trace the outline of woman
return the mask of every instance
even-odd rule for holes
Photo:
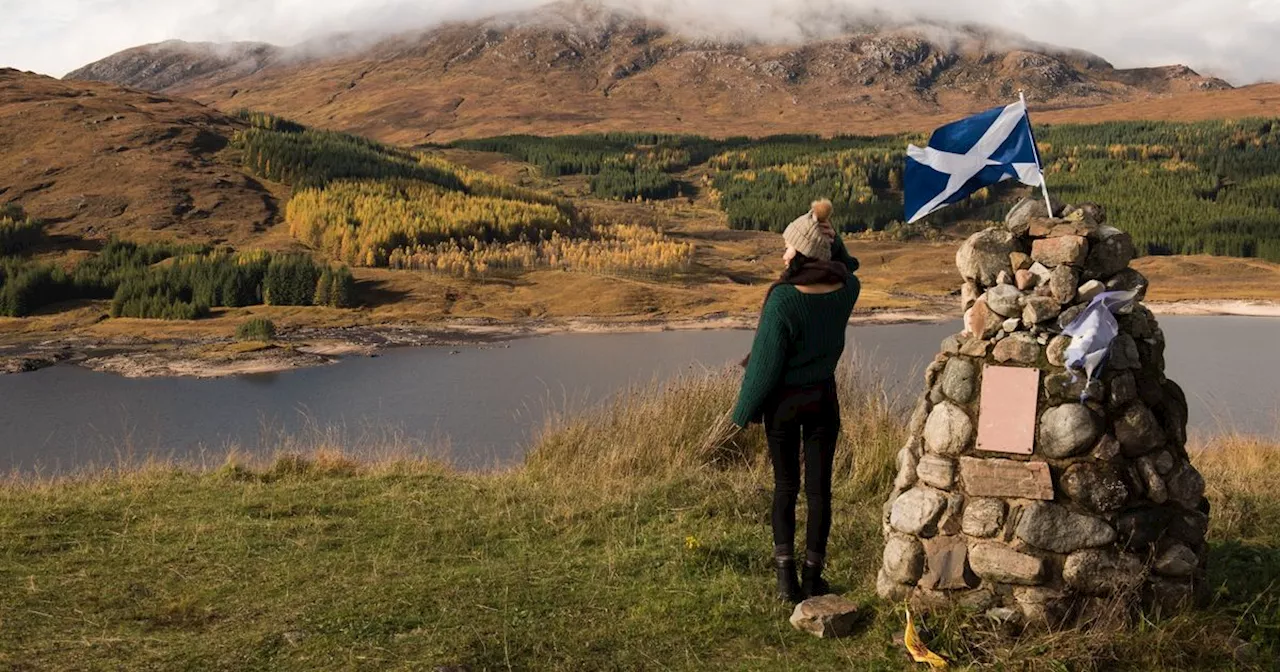
[[[845,330],[861,287],[851,272],[859,266],[830,225],[831,205],[827,200],[814,203],[810,212],[791,223],[783,233],[785,271],[767,295],[732,419],[739,428],[763,420],[776,484],[771,513],[779,596],[792,603],[828,592],[830,586],[821,578],[831,524],[831,483],[834,454],[841,418],[833,374],[844,349]],[[803,581],[797,581],[794,545],[796,503],[800,486],[800,449],[804,449],[806,499],[809,507]]]

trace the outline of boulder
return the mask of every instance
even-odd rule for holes
[[[936,525],[946,507],[947,499],[943,493],[931,489],[916,487],[904,493],[895,500],[890,515],[890,525],[895,529],[905,534],[921,537],[928,537],[936,534]]]
[[[1108,356],[1107,366],[1115,370],[1135,370],[1141,368],[1141,360],[1137,345],[1133,338],[1129,334],[1121,333],[1116,336],[1111,344]]]
[[[1139,272],[1131,268],[1127,268],[1113,275],[1105,284],[1108,291],[1137,291],[1136,301],[1144,300],[1149,284],[1146,278]]]
[[[1079,286],[1076,292],[1075,302],[1086,304],[1090,302],[1106,289],[1105,285],[1101,282],[1097,280],[1090,280]]]
[[[1042,559],[1035,556],[1019,552],[1003,544],[996,542],[985,541],[976,543],[969,548],[969,561],[971,569],[984,580],[1015,585],[1039,585],[1043,580],[1046,565]]]
[[[1026,332],[1017,332],[997,343],[993,351],[993,355],[998,362],[1005,363],[1012,362],[1021,364],[1032,365],[1037,363],[1044,348],[1038,342],[1035,336]]]
[[[1135,553],[1145,554],[1151,546],[1171,532],[1175,521],[1174,511],[1167,507],[1157,506],[1148,506],[1123,512],[1116,520],[1116,527],[1120,543],[1127,549]]]
[[[1068,467],[1061,478],[1062,488],[1068,497],[1090,510],[1102,514],[1109,513],[1120,509],[1126,504],[1129,494],[1123,479],[1113,466],[1105,463],[1081,462]]]
[[[1015,271],[1015,276],[1017,271],[1028,270],[1032,263],[1032,261],[1029,254],[1021,251],[1017,251],[1010,254],[1010,260],[1011,266]]]
[[[1019,330],[1022,325],[1022,320],[1018,318],[1008,318],[1002,322],[1002,330],[1006,336]]]
[[[1028,269],[1036,279],[1036,284],[1047,286],[1050,282],[1053,270],[1041,263],[1035,262]]]
[[[1065,624],[1071,612],[1071,602],[1066,593],[1061,590],[1043,587],[1016,587],[1013,592],[1014,598],[1024,618],[1027,623],[1057,627]]]
[[[1064,367],[1066,363],[1066,353],[1071,343],[1072,338],[1062,335],[1056,335],[1049,343],[1046,352],[1047,359],[1050,365],[1058,367]]]
[[[1134,243],[1130,235],[1112,227],[1103,227],[1098,229],[1084,265],[1084,279],[1093,280],[1107,278],[1126,269],[1136,254]]]
[[[1049,218],[1031,218],[1028,223],[1028,235],[1033,238],[1043,238],[1049,236],[1056,225],[1056,220]]]
[[[977,375],[977,368],[971,360],[956,357],[949,360],[941,376],[942,389],[947,397],[960,404],[965,404],[970,402],[974,394]]]
[[[1153,565],[1153,569],[1156,573],[1166,576],[1178,578],[1191,577],[1199,567],[1199,558],[1193,550],[1182,544],[1173,544],[1161,554],[1157,558]]]
[[[876,593],[880,598],[890,602],[900,602],[906,599],[911,593],[912,587],[894,581],[882,570],[877,573],[876,586]]]
[[[1144,564],[1137,556],[1109,549],[1091,549],[1072,553],[1066,559],[1063,569],[1063,577],[1068,586],[1083,593],[1095,595],[1109,595],[1135,589],[1143,584],[1144,576]]]
[[[820,638],[837,638],[853,634],[864,619],[864,615],[858,611],[857,604],[839,595],[829,594],[810,598],[797,605],[790,619],[790,623],[798,630],[809,633]]]
[[[1090,454],[1093,459],[1103,461],[1110,461],[1116,459],[1120,454],[1120,446],[1118,441],[1112,436],[1108,434],[1102,436],[1091,451]]]
[[[973,281],[982,286],[991,287],[996,285],[1001,272],[1012,274],[1013,270],[1010,261],[1010,254],[1017,250],[1015,236],[1007,230],[990,228],[971,236],[961,247],[957,253],[956,264],[963,278],[967,281]]]
[[[919,462],[919,453],[915,451],[910,443],[898,451],[897,460],[897,474],[894,484],[895,489],[903,491],[913,486],[917,480],[916,470]]]
[[[1116,530],[1103,520],[1090,516],[1075,513],[1061,506],[1045,502],[1035,502],[1027,508],[1018,522],[1016,533],[1018,538],[1035,547],[1058,553],[1071,553],[1080,549],[1097,547],[1112,543],[1117,537]]]
[[[963,533],[971,537],[984,538],[995,536],[1003,527],[1007,506],[1003,500],[995,498],[975,498],[968,503],[964,510],[962,526]]]
[[[1029,327],[1055,319],[1061,313],[1061,305],[1056,299],[1049,297],[1032,296],[1025,299],[1025,305],[1022,315],[1022,322]]]
[[[1066,371],[1057,371],[1045,377],[1044,387],[1049,404],[1054,405],[1072,403],[1083,403],[1105,399],[1105,384],[1097,379],[1090,380],[1082,373]]]
[[[1039,219],[1048,218],[1062,213],[1065,209],[1064,205],[1051,197],[1050,202],[1054,209],[1052,213],[1048,212],[1043,197],[1039,198],[1025,198],[1012,208],[1006,218],[1006,228],[1020,235],[1026,234],[1031,219]]]
[[[961,292],[962,310],[966,311],[970,309],[982,293],[981,289],[973,280],[966,280],[961,287]]]
[[[947,363],[954,356],[939,352],[934,359],[926,369],[927,372],[930,376],[926,384],[930,386],[934,385],[945,368]]]
[[[997,285],[989,290],[985,295],[987,307],[1003,318],[1017,317],[1021,315],[1024,298],[1024,294],[1013,285]]]
[[[929,454],[922,457],[918,464],[916,472],[919,480],[925,484],[938,489],[947,490],[954,485],[956,477],[956,465],[954,461],[948,458]]]
[[[964,314],[965,332],[984,340],[992,337],[1000,330],[1003,317],[993,312],[988,306],[985,295],[976,301],[974,305]]]
[[[968,570],[967,555],[967,545],[964,537],[958,534],[936,537],[924,540],[923,545],[926,558],[926,570],[919,582],[920,587],[927,590],[962,590],[974,587],[978,584],[977,578]]]
[[[1148,457],[1142,457],[1137,462],[1137,468],[1145,486],[1147,498],[1157,504],[1164,504],[1168,499],[1168,492],[1166,484],[1155,467],[1154,462]]]
[[[1048,237],[1078,236],[1089,239],[1096,238],[1100,228],[1097,224],[1090,222],[1068,220],[1061,223],[1056,224],[1050,232]]]
[[[1085,310],[1086,306],[1082,304],[1078,304],[1067,308],[1060,314],[1057,323],[1060,331],[1065,330]]]
[[[991,343],[980,337],[974,337],[962,344],[960,354],[971,357],[984,358],[990,354],[991,348]]]
[[[1082,236],[1069,235],[1035,240],[1032,244],[1031,256],[1033,260],[1051,268],[1063,265],[1080,266],[1085,262],[1089,251],[1088,241]]]
[[[1163,616],[1190,608],[1195,602],[1195,590],[1193,585],[1183,580],[1176,580],[1159,577],[1153,577],[1146,585],[1144,589],[1143,600],[1146,609],[1158,618]]]
[[[1203,476],[1192,465],[1184,462],[1179,469],[1168,475],[1167,482],[1169,498],[1187,509],[1193,509],[1197,507],[1204,495],[1205,483]]]
[[[1149,453],[1164,444],[1166,437],[1153,413],[1142,402],[1132,402],[1124,411],[1120,418],[1115,421],[1114,434],[1119,441],[1124,455],[1131,457],[1138,457]]]
[[[1144,306],[1137,306],[1133,312],[1127,315],[1118,316],[1117,321],[1122,331],[1135,339],[1149,339],[1155,337],[1157,324],[1153,314]]]
[[[960,492],[953,492],[948,496],[944,511],[937,525],[938,535],[956,535],[960,533],[962,528],[962,516],[966,498]],[[926,554],[929,548],[926,547]]]
[[[1172,537],[1194,547],[1198,547],[1203,544],[1207,535],[1209,521],[1207,513],[1199,510],[1172,513],[1169,518],[1168,532]]]
[[[1039,434],[1038,451],[1046,457],[1055,458],[1065,458],[1079,455],[1094,445],[1101,433],[1099,422],[1091,410],[1082,404],[1065,404],[1048,410],[1041,416]]]
[[[919,579],[923,572],[925,558],[923,547],[920,541],[913,537],[899,534],[890,534],[887,540],[883,556],[883,573],[895,582],[901,584],[914,585]]]
[[[947,456],[958,455],[968,449],[974,437],[974,427],[972,421],[964,410],[952,403],[945,401],[936,405],[930,413],[924,429],[924,440],[926,450],[931,453]]]
[[[1098,204],[1092,203],[1085,203],[1074,206],[1070,206],[1065,209],[1063,213],[1063,218],[1069,221],[1082,221],[1091,223],[1101,225],[1106,223],[1106,212],[1104,207]]]
[[[1020,269],[1015,272],[1015,286],[1022,291],[1029,291],[1034,289],[1038,283],[1037,277],[1028,269]]]
[[[1108,405],[1113,409],[1123,408],[1137,399],[1138,395],[1138,389],[1133,372],[1126,371],[1113,377],[1110,382],[1110,393],[1108,399]]]
[[[1052,298],[1059,304],[1069,304],[1076,298],[1077,292],[1078,276],[1076,271],[1068,265],[1057,266],[1051,273],[1049,285]]]

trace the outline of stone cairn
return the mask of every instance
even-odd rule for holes
[[[957,253],[966,331],[947,338],[925,376],[925,390],[910,421],[910,439],[898,454],[895,487],[884,508],[885,551],[876,590],[884,600],[907,600],[924,610],[958,605],[981,611],[1003,624],[1060,626],[1143,607],[1156,613],[1184,608],[1203,597],[1208,511],[1203,478],[1189,462],[1186,447],[1187,404],[1180,387],[1164,377],[1164,336],[1151,312],[1142,303],[1148,281],[1128,264],[1136,253],[1130,235],[1107,225],[1103,208],[1093,204],[1055,208],[1051,218],[1042,199],[1024,199],[1003,224],[972,235]],[[1071,339],[1061,333],[1099,293],[1111,290],[1136,290],[1139,299],[1116,317],[1121,329],[1096,380],[1064,366]],[[1000,447],[1002,436],[983,438],[986,423],[1012,425],[1011,433],[1023,435],[1025,455]],[[1024,384],[1003,402],[994,388],[998,373],[1020,376]],[[1008,418],[1015,405],[1022,407],[1022,430]]]

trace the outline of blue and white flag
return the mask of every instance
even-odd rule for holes
[[[994,109],[941,127],[934,132],[926,148],[908,146],[904,186],[904,214],[909,222],[914,222],[939,209],[962,200],[982,188],[1014,177],[1029,186],[1041,186],[1043,178],[1024,100],[1011,105]]]

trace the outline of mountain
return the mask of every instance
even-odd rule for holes
[[[405,144],[517,132],[550,134],[591,130],[645,129],[723,135],[806,131],[848,133],[906,130],[911,120],[989,107],[1022,91],[1039,108],[1078,107],[1152,99],[1198,91],[1230,89],[1230,85],[1180,66],[1123,70],[1094,55],[1045,45],[983,27],[850,22],[837,37],[794,44],[690,37],[656,20],[572,1],[476,22],[450,24],[375,40],[348,36],[286,48],[256,43],[217,45],[170,42],[123,51],[69,74],[67,78],[105,81],[190,97],[222,109],[250,108],[288,116],[303,122]]]
[[[136,240],[150,232],[158,237],[206,242],[237,242],[266,229],[277,220],[277,199],[266,187],[242,172],[224,149],[243,122],[198,103],[99,83],[66,81],[0,68],[0,191],[0,204],[19,204],[33,217],[48,221],[51,234],[77,238],[102,239],[125,231]]]

